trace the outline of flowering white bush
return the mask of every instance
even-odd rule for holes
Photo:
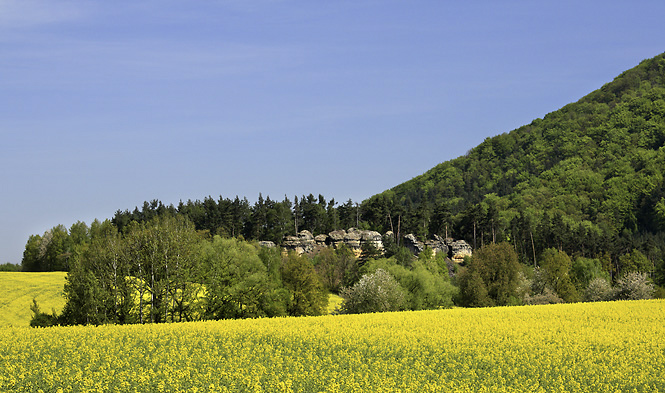
[[[655,289],[651,280],[646,273],[632,272],[627,274],[617,281],[615,288],[616,292],[616,298],[622,300],[629,300],[652,299]]]
[[[402,310],[405,300],[404,290],[401,286],[389,273],[382,269],[377,269],[375,273],[363,275],[359,281],[351,287],[342,289],[341,296],[345,299],[340,312],[349,314],[356,313],[381,312]]]
[[[612,288],[610,283],[606,279],[598,277],[590,281],[585,292],[585,300],[590,302],[603,301],[609,301],[613,299],[615,295],[614,289]]]

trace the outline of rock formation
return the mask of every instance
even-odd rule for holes
[[[375,231],[361,230],[354,228],[347,230],[339,230],[333,231],[328,234],[320,234],[315,237],[307,230],[300,231],[296,236],[285,236],[281,245],[287,251],[294,251],[300,254],[314,252],[317,248],[326,247],[338,248],[343,244],[353,251],[356,256],[360,256],[364,244],[370,244],[380,251],[384,252],[383,238],[381,234]],[[441,253],[455,262],[462,262],[464,257],[472,255],[472,249],[466,241],[462,240],[455,241],[451,238],[443,238],[435,234],[431,239],[421,243],[414,234],[407,234],[402,239],[402,244],[416,256],[426,248],[432,249],[435,254]],[[264,246],[275,246],[270,242],[259,242]],[[385,236],[394,236],[391,231]]]
[[[446,256],[449,256],[449,248],[444,239],[436,234],[431,238],[433,239],[428,240],[424,243],[426,247],[432,249],[435,255],[441,253]]]
[[[259,241],[259,245],[262,247],[273,248],[276,246],[274,242],[270,241]]]
[[[463,261],[465,256],[472,256],[472,248],[467,242],[463,240],[453,241],[450,238],[451,242],[449,243],[451,251],[449,254],[452,260],[459,263]]]
[[[298,254],[309,253],[313,251],[316,244],[316,242],[312,233],[306,230],[304,230],[299,232],[296,236],[285,236],[282,245],[287,251],[294,251],[298,253]]]
[[[422,242],[418,241],[414,234],[408,234],[404,236],[403,241],[403,245],[408,249],[415,255],[419,255],[419,253],[423,251],[425,246]]]
[[[295,251],[300,254],[305,253],[310,253],[317,247],[329,246],[337,248],[344,244],[352,250],[359,257],[363,245],[367,243],[372,245],[380,251],[384,250],[381,234],[375,231],[361,230],[352,228],[347,231],[343,230],[339,230],[331,232],[327,235],[321,234],[315,237],[307,230],[299,232],[297,236],[285,236],[282,245],[287,251]]]

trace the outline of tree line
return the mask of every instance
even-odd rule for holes
[[[38,304],[33,304],[33,327],[57,324],[97,324],[162,323],[208,320],[285,316],[319,315],[327,313],[328,293],[339,293],[345,300],[336,312],[347,313],[447,308],[455,305],[471,307],[646,298],[663,295],[663,290],[655,287],[649,276],[652,268],[647,258],[638,249],[622,257],[620,279],[611,280],[607,257],[596,259],[569,256],[564,252],[550,247],[538,256],[541,265],[534,267],[520,263],[514,246],[506,242],[485,244],[459,266],[428,247],[417,255],[391,242],[389,236],[384,237],[387,247],[383,253],[368,244],[364,246],[360,258],[344,245],[336,249],[325,247],[312,254],[283,253],[279,247],[265,247],[237,238],[224,238],[197,230],[191,221],[182,215],[164,214],[143,222],[132,221],[121,231],[109,220],[103,222],[95,221],[89,228],[80,222],[75,228],[87,230],[68,258],[69,268],[64,289],[65,307],[59,315],[40,312]]]
[[[68,272],[64,289],[66,303],[62,313],[55,315],[41,312],[37,304],[33,305],[33,326],[59,324],[102,324],[155,323],[284,316],[320,315],[327,312],[329,293],[345,293],[365,276],[381,267],[390,270],[399,282],[404,301],[392,306],[401,309],[418,309],[450,307],[456,290],[451,282],[444,254],[436,256],[428,249],[417,257],[405,248],[389,243],[384,254],[370,245],[364,246],[360,258],[344,245],[336,249],[325,247],[310,255],[284,252],[278,247],[267,247],[239,238],[211,235],[207,230],[197,230],[193,222],[186,216],[165,212],[146,221],[132,221],[119,230],[109,219],[103,222],[95,221],[88,227],[83,223],[76,223],[67,243],[71,246],[67,260]],[[353,312],[347,307],[337,312]]]
[[[110,221],[94,222],[89,228],[87,240],[76,244],[68,263],[69,268],[64,289],[66,304],[61,314],[52,318],[51,322],[60,324],[149,323],[177,322],[198,320],[323,314],[327,303],[327,292],[309,259],[295,254],[283,256],[278,248],[266,248],[235,238],[223,238],[218,235],[211,236],[196,230],[193,223],[183,216],[164,214],[143,222],[133,221],[120,231]]]
[[[145,221],[164,213],[183,215],[193,222],[197,230],[206,231],[212,235],[218,235],[222,237],[241,237],[248,240],[265,240],[280,243],[285,235],[293,235],[304,229],[316,234],[327,233],[334,230],[360,226],[360,207],[350,199],[341,205],[333,199],[328,200],[322,195],[295,196],[292,201],[286,195],[281,202],[259,194],[258,198],[254,204],[250,204],[246,197],[241,199],[237,196],[233,199],[221,197],[217,199],[210,197],[199,200],[184,202],[180,201],[177,206],[165,205],[160,200],[145,201],[141,209],[117,211],[112,221],[121,231],[131,221]]]

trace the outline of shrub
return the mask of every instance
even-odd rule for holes
[[[50,314],[41,312],[40,308],[36,300],[33,298],[33,303],[30,309],[33,313],[33,316],[30,322],[30,327],[45,327],[54,326],[58,324],[58,320],[55,310]]]
[[[600,301],[608,301],[614,299],[614,291],[609,282],[604,278],[598,278],[594,279],[590,281],[586,289],[584,297],[585,301],[593,302]]]
[[[524,297],[524,303],[530,305],[556,304],[565,302],[561,297],[559,297],[550,287],[545,287],[541,293],[536,294],[532,296],[528,294]]]
[[[665,297],[665,288],[664,288],[660,286],[656,286],[655,289],[653,297],[656,299],[664,299]]]
[[[490,298],[488,294],[487,288],[480,275],[476,270],[466,269],[458,275],[459,286],[460,290],[458,298],[458,304],[465,307],[490,307],[495,305],[493,299]]]
[[[622,300],[632,300],[649,299],[653,298],[655,290],[653,283],[646,273],[634,272],[630,272],[617,281],[616,286],[616,298]]]
[[[342,313],[361,313],[395,311],[401,310],[405,302],[405,294],[403,289],[400,285],[389,273],[382,269],[378,269],[372,274],[365,274],[361,278],[353,287],[347,287],[342,290],[341,295],[344,299],[341,310]]]

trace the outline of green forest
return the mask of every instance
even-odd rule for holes
[[[665,53],[641,63],[585,97],[513,131],[488,138],[461,157],[440,164],[420,176],[358,203],[351,200],[342,203],[312,194],[278,200],[260,194],[253,204],[245,198],[207,198],[168,206],[155,199],[131,210],[118,210],[111,219],[87,225],[79,221],[69,229],[61,225],[28,239],[21,267],[25,271],[69,271],[65,292],[67,303],[61,316],[34,312],[44,323],[140,323],[292,315],[316,315],[324,312],[328,292],[339,293],[346,300],[339,312],[361,312],[465,306],[484,306],[603,300],[662,296],[665,273]],[[352,227],[377,231],[384,235],[385,253],[366,246],[358,259],[347,248],[324,249],[312,255],[299,255],[259,246],[258,241],[269,240],[279,245],[284,237],[306,230],[318,235]],[[473,247],[473,256],[458,265],[428,249],[415,256],[401,245],[402,236],[411,233],[424,240],[435,235],[465,240]],[[379,287],[392,289],[386,300],[369,306]]]

